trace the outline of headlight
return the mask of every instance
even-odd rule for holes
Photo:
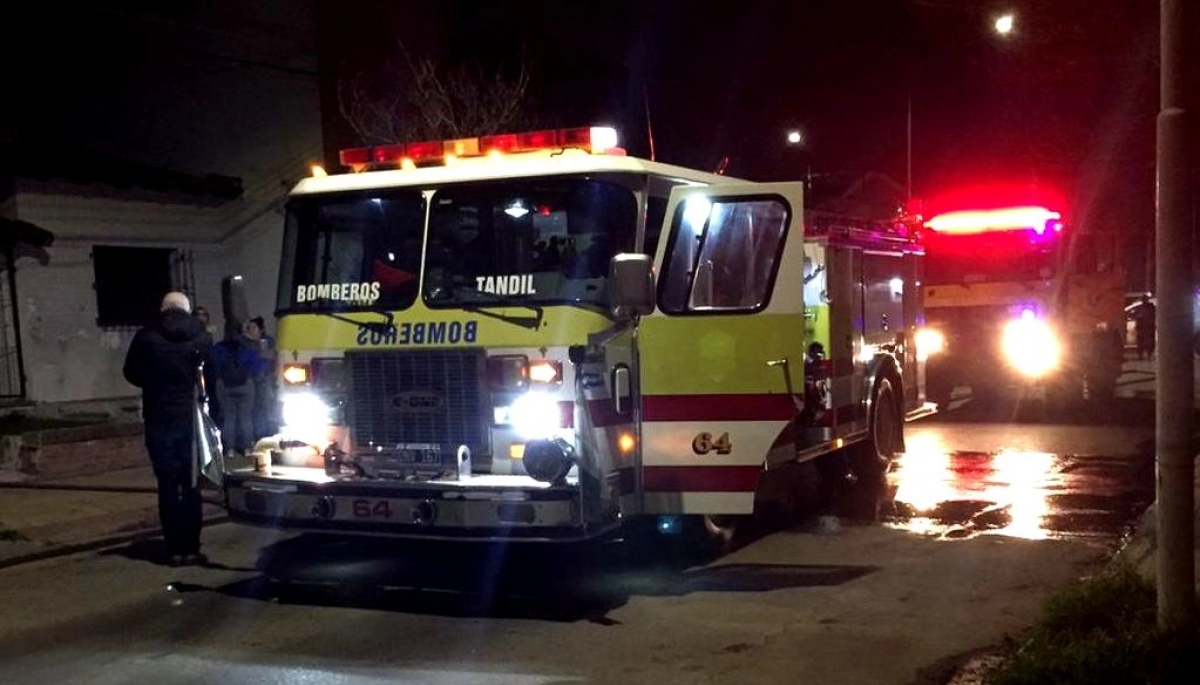
[[[530,440],[548,438],[561,428],[560,413],[557,401],[549,394],[538,392],[528,392],[518,397],[509,408],[508,417],[512,426],[523,439]]]
[[[1008,363],[1023,375],[1033,378],[1038,378],[1058,367],[1060,360],[1061,350],[1059,342],[1050,327],[1043,321],[1033,316],[1023,316],[1009,322],[1004,329],[1001,342],[1001,349]]]
[[[331,418],[331,408],[317,395],[310,393],[292,393],[282,395],[282,417],[286,427],[298,428],[329,425]]]
[[[922,328],[917,331],[914,339],[917,357],[922,360],[926,359],[930,356],[944,351],[946,344],[945,335],[936,329]]]

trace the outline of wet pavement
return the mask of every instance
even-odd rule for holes
[[[1071,538],[1118,539],[1129,532],[1154,498],[1153,402],[1131,399],[1091,406],[1051,407],[1037,399],[1011,393],[989,403],[966,401],[928,422],[908,426],[906,451],[891,467],[878,518],[884,525],[943,539],[963,539],[985,534],[1010,536],[1034,540]]]
[[[918,442],[897,462],[888,480],[895,493],[882,512],[882,522],[889,526],[946,539],[959,539],[981,534],[996,534],[1031,539],[1080,537],[1115,538],[1126,534],[1154,497],[1153,471],[1143,460],[1128,457],[1057,454],[1046,452],[1013,450],[996,452],[948,451]]]

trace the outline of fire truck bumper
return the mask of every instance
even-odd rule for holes
[[[249,472],[226,474],[225,497],[230,519],[237,523],[287,530],[406,538],[493,541],[508,540],[554,542],[580,541],[600,536],[619,526],[621,517],[614,511],[588,522],[582,514],[580,487],[572,485],[553,486],[518,476],[477,476],[455,481],[429,481],[418,483],[363,481],[318,481]]]

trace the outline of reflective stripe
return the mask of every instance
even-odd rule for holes
[[[692,491],[705,492],[751,492],[756,490],[762,470],[761,466],[648,466],[643,468],[643,486],[645,491],[676,492]]]

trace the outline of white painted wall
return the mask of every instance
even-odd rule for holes
[[[47,250],[52,257],[47,267],[25,259],[18,263],[17,286],[28,399],[40,402],[75,401],[136,395],[136,390],[122,379],[121,366],[134,330],[99,328],[96,323],[97,310],[91,249],[95,244],[188,249],[193,256],[194,303],[204,305],[212,312],[218,340],[224,331],[221,315],[221,279],[236,273],[244,277],[250,313],[267,318],[269,332],[274,333],[274,314],[284,219],[278,198],[232,234],[222,237],[222,215],[230,215],[229,210],[182,207],[174,218],[168,208],[144,203],[18,194],[21,217],[64,237]],[[176,234],[205,240],[171,240]],[[163,216],[165,229],[154,225]]]
[[[131,393],[121,374],[121,367],[131,334],[97,328],[95,296],[91,286],[93,279],[92,265],[86,247],[53,248],[51,263],[45,267],[26,261],[18,263],[17,288],[28,398],[37,401],[63,401],[125,396]]]
[[[213,173],[241,178],[244,192],[237,201],[219,202],[109,188],[17,179],[15,204],[5,203],[5,215],[32,222],[56,234],[48,267],[24,259],[17,264],[17,288],[28,398],[42,403],[136,396],[137,390],[125,382],[120,371],[133,330],[102,330],[97,326],[91,247],[96,244],[179,248],[193,252],[196,300],[209,308],[221,333],[220,281],[225,274],[239,273],[245,277],[251,314],[265,316],[271,332],[283,222],[282,199],[321,154],[321,127],[312,0],[215,0],[200,7],[164,5],[129,13],[99,13],[96,22],[121,22],[114,29],[137,51],[125,55],[120,67],[58,73],[59,79],[111,78],[101,86],[94,82],[74,96],[88,99],[87,108],[56,108],[56,121],[93,149],[166,169],[195,174]],[[187,50],[158,49],[173,44],[189,46]],[[90,116],[71,118],[71,112],[85,109]]]

